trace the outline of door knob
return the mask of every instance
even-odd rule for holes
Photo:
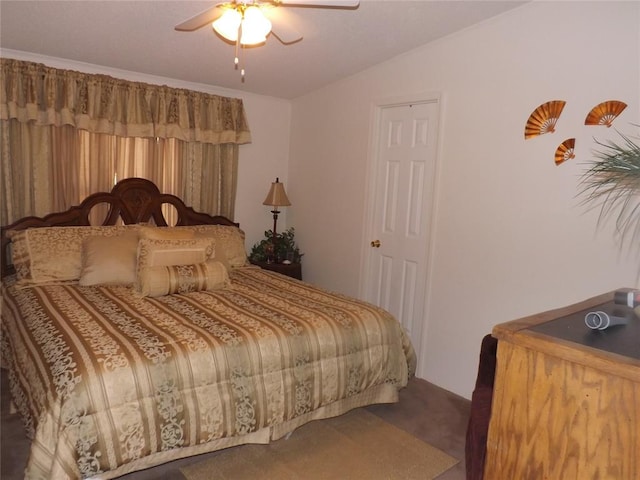
[[[371,247],[379,248],[381,244],[382,243],[378,240],[373,240],[375,241],[371,241]]]

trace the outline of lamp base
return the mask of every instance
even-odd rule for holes
[[[273,223],[272,238],[272,261],[270,262],[268,258],[268,263],[274,263],[278,263],[277,254],[277,230],[276,232],[277,226],[277,222],[278,216],[280,212],[276,208],[270,212],[273,214],[274,225]]]

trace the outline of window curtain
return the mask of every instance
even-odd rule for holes
[[[177,195],[198,210],[233,218],[237,178],[238,146],[251,140],[242,100],[186,90],[116,79],[105,75],[96,75],[48,67],[42,64],[1,58],[2,86],[0,90],[0,172],[2,176],[2,205],[0,209],[0,223],[6,225],[26,215],[41,215],[68,208],[93,192],[110,190],[116,178],[142,176],[155,182],[162,191]]]

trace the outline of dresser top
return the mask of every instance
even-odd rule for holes
[[[551,310],[497,325],[492,329],[492,335],[499,340],[515,344],[550,355],[604,371],[640,382],[640,319],[634,316],[624,325],[615,326],[601,331],[594,331],[587,327],[584,320],[587,313],[595,311],[613,312],[613,302],[615,290],[568,306]],[[617,291],[630,289],[618,289]]]
[[[567,340],[577,344],[640,360],[640,319],[630,307],[617,305],[610,301],[593,307],[581,310],[565,316],[529,327],[529,330],[545,334],[551,337]],[[593,312],[603,312],[611,316],[625,318],[626,323],[609,327],[603,330],[594,330],[585,325],[585,316]]]

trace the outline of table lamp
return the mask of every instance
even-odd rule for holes
[[[276,250],[277,236],[276,232],[278,215],[280,212],[277,207],[290,206],[291,204],[286,194],[283,183],[279,182],[279,178],[276,178],[276,181],[272,183],[267,196],[263,203],[265,205],[275,207],[271,211],[274,220],[272,241],[274,258],[276,256],[277,248]]]

